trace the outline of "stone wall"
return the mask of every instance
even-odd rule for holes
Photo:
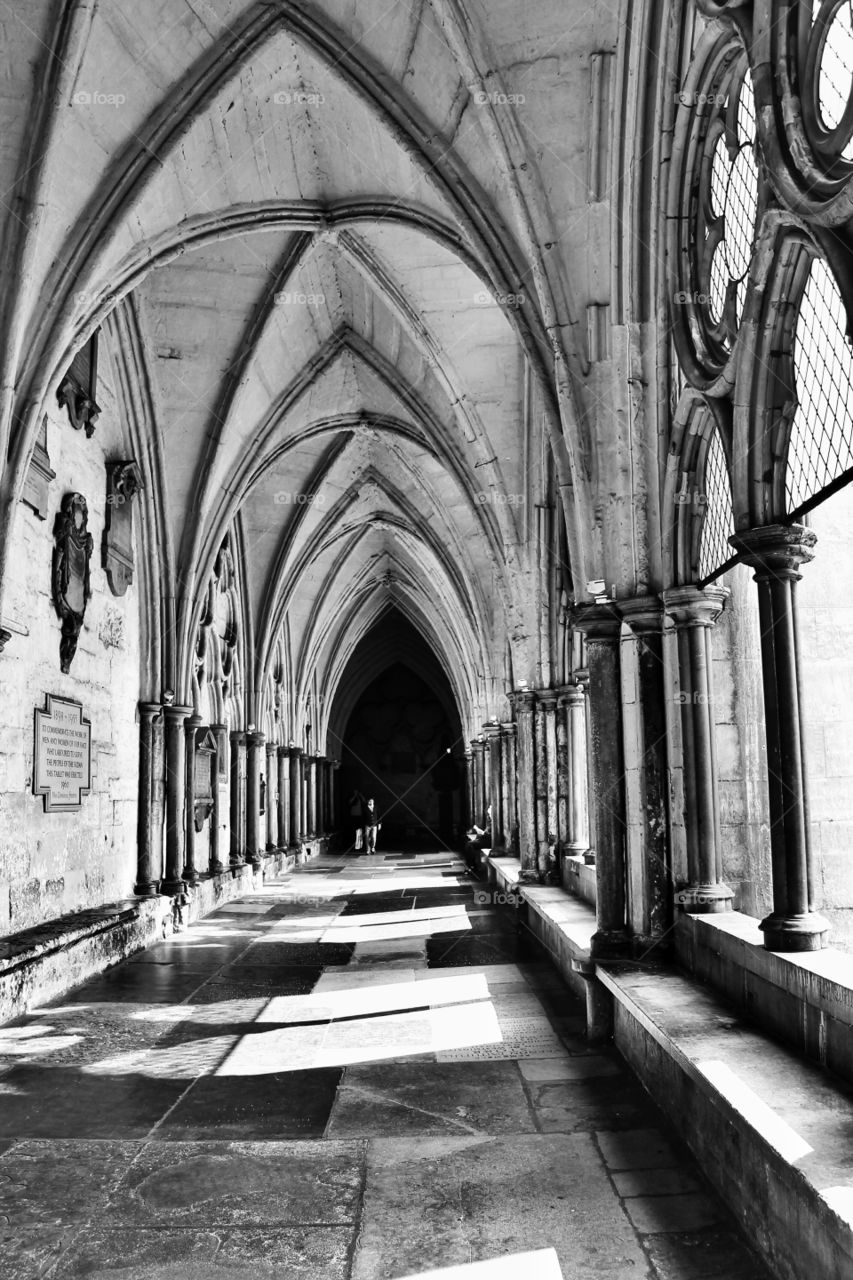
[[[832,924],[831,944],[853,950],[853,703],[853,560],[850,553],[853,522],[853,489],[848,487],[821,504],[810,519],[818,538],[814,562],[804,566],[798,590],[801,650],[803,713],[808,767],[811,834],[817,903]]]
[[[720,815],[724,881],[735,891],[735,908],[762,918],[771,908],[771,877],[764,717],[757,588],[748,569],[738,565],[717,583],[731,590],[731,598],[712,632],[713,670]]]
[[[135,876],[138,755],[137,703],[139,695],[139,603],[136,583],[120,599],[112,595],[100,560],[106,501],[105,460],[130,457],[116,408],[105,342],[101,342],[98,401],[103,411],[91,440],[72,428],[65,412],[53,403],[48,412],[47,447],[55,477],[49,489],[46,519],[42,520],[23,502],[18,507],[9,584],[4,606],[4,622],[13,632],[0,665],[0,884],[0,934],[18,931],[68,912],[99,905],[132,894]],[[80,701],[92,727],[92,789],[78,812],[44,814],[42,798],[32,794],[34,709],[44,707],[47,692]],[[59,671],[60,622],[51,601],[51,566],[54,520],[64,494],[78,490],[87,500],[94,547],[91,564],[91,592],[78,649],[67,675]]]

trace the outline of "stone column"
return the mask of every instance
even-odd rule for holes
[[[473,813],[472,822],[480,827],[484,826],[486,815],[486,803],[485,762],[484,741],[482,735],[476,739],[472,739],[471,744],[473,760]]]
[[[538,878],[541,882],[547,879],[549,870],[548,789],[547,712],[549,690],[537,690],[535,706],[535,736],[534,759],[535,795],[535,822]]]
[[[516,790],[516,725],[512,722],[503,722],[501,726],[501,764],[503,831],[506,851],[512,856],[518,857],[518,824]]]
[[[267,743],[266,751],[266,851],[274,851],[279,845],[277,791],[278,773],[277,765],[278,753],[278,745],[273,743]]]
[[[326,828],[325,821],[325,759],[319,754],[316,758],[315,771],[315,821],[316,833],[319,838],[324,837]]]
[[[257,731],[252,731],[247,734],[248,753],[246,779],[246,851],[247,859],[253,867],[259,868],[263,862],[260,838],[260,768],[265,739],[264,733]]]
[[[309,755],[304,758],[306,771],[307,787],[307,805],[305,826],[308,839],[314,839],[317,833],[317,821],[316,800],[317,796],[316,779],[317,758],[313,755]]]
[[[575,673],[576,682],[566,690],[569,746],[569,828],[568,849],[571,854],[580,854],[590,857],[589,806],[588,722],[587,707],[588,669],[582,668]]]
[[[492,840],[491,847],[493,851],[502,851],[505,847],[505,823],[502,798],[501,730],[499,724],[489,723],[483,729],[485,740],[485,759],[488,765],[490,802],[492,810]]]
[[[302,782],[302,749],[293,746],[290,750],[291,823],[291,832],[290,845],[299,846],[302,842],[303,837]]]
[[[803,739],[796,603],[796,583],[800,580],[799,567],[812,559],[817,535],[805,526],[794,524],[787,526],[769,526],[734,535],[729,542],[754,571],[758,587],[767,754],[773,889],[773,911],[761,924],[768,951],[812,951],[827,946],[828,921],[815,912],[808,812],[807,772]]]
[[[587,637],[590,709],[590,771],[593,839],[596,858],[597,929],[591,941],[591,953],[594,958],[621,958],[630,954],[629,933],[626,921],[626,814],[620,650],[621,620],[612,605],[585,605],[576,610],[573,625]]]
[[[189,706],[164,706],[166,749],[166,860],[165,875],[161,888],[163,894],[172,895],[183,893],[185,888],[183,879],[185,822],[185,767],[184,722],[194,709]]]
[[[521,880],[528,883],[539,882],[536,841],[536,807],[534,727],[536,698],[532,691],[523,690],[514,692],[511,697],[516,716],[517,750],[517,807],[519,838],[519,854],[521,865]]]
[[[463,833],[470,829],[474,820],[474,759],[472,750],[469,748],[464,751],[465,768],[464,811],[462,818]]]
[[[277,749],[277,767],[278,771],[277,786],[278,832],[279,845],[282,849],[290,844],[290,755],[289,748],[280,745]]]
[[[155,796],[155,774],[156,756],[155,725],[161,716],[161,707],[159,703],[139,702],[140,744],[139,755],[138,807],[137,828],[137,871],[134,893],[141,897],[157,896],[160,884],[161,866],[159,855],[160,851],[155,822],[156,805]]]
[[[215,874],[223,873],[226,868],[221,857],[221,821],[222,823],[220,780],[222,766],[225,758],[225,746],[227,727],[222,724],[211,724],[210,729],[217,742],[216,751],[211,760],[213,802],[210,820],[209,871]]]
[[[723,881],[715,736],[713,678],[710,631],[725,606],[728,592],[723,588],[708,587],[701,591],[693,585],[664,591],[663,598],[666,612],[675,625],[678,657],[679,703],[681,728],[685,831],[687,851],[688,884],[675,893],[674,903],[692,913],[708,913],[732,910],[733,892]]]
[[[557,691],[557,701],[555,721],[556,775],[557,799],[557,819],[556,834],[564,852],[569,852],[570,830],[570,822],[569,815],[570,799],[569,710],[570,686],[562,686]]]
[[[185,824],[185,839],[184,862],[182,877],[187,884],[196,885],[200,879],[196,863],[195,794],[196,786],[196,756],[195,751],[197,731],[203,722],[198,714],[192,714],[184,723],[185,741],[185,795],[184,802]]]
[[[231,757],[230,764],[230,866],[240,867],[245,865],[246,840],[245,836],[246,798],[246,735],[244,731],[233,730],[230,734]]]
[[[663,606],[659,597],[641,597],[620,602],[620,611],[632,634],[636,651],[638,677],[637,736],[640,804],[638,817],[640,839],[635,864],[628,867],[630,892],[628,905],[635,954],[647,954],[650,949],[667,948],[672,917],[672,882],[669,828],[666,694],[663,657]]]
[[[551,865],[549,856],[559,836],[558,811],[557,693],[555,689],[546,689],[539,692],[539,701],[544,717],[544,733],[546,800],[545,823],[544,831],[540,834],[540,850],[544,851],[545,858],[544,864],[540,861],[540,872],[554,879],[559,879],[559,864]]]

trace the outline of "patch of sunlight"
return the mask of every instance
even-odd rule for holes
[[[694,1065],[730,1104],[785,1160],[792,1164],[804,1156],[812,1152],[813,1148],[749,1086],[722,1061],[697,1061]]]
[[[824,1189],[820,1193],[821,1197],[835,1214],[844,1220],[848,1226],[853,1226],[853,1186],[837,1186]]]
[[[322,942],[358,943],[379,942],[407,938],[424,938],[443,933],[470,931],[472,927],[463,909],[459,915],[449,918],[414,921],[410,923],[380,924],[381,916],[375,917],[377,923],[370,925],[353,926],[347,927],[347,920],[341,922],[339,927],[334,927],[324,932]]]
[[[244,1036],[216,1072],[217,1076],[245,1076],[282,1073],[289,1071],[358,1064],[503,1042],[503,1038],[495,1011],[489,1001],[478,1003],[331,1023],[321,1026],[295,1026]]]
[[[530,1280],[531,1276],[538,1280],[564,1280],[557,1253],[553,1248],[520,1253],[483,1261],[464,1263],[426,1272],[412,1273],[398,1280]]]
[[[483,976],[464,973],[453,980],[413,981],[319,992],[315,989],[312,994],[273,997],[258,1018],[258,1022],[292,1023],[330,1020],[384,1012],[405,1011],[432,1006],[474,1002],[489,998],[488,984]]]
[[[81,1042],[83,1037],[77,1034],[57,1034],[57,1028],[50,1025],[39,1024],[14,1028],[8,1027],[0,1029],[0,1056],[21,1055],[48,1055],[53,1052],[71,1047]]]
[[[447,905],[395,911],[369,913],[360,915],[354,914],[336,917],[330,923],[330,928],[334,930],[366,924],[385,924],[410,923],[414,921],[429,921],[439,919],[452,919],[466,918],[465,904],[449,904]]]
[[[117,1054],[78,1067],[82,1074],[94,1076],[115,1076],[140,1075],[154,1079],[193,1079],[204,1074],[211,1075],[235,1044],[237,1037],[232,1035],[202,1039],[193,1038],[181,1044],[163,1048],[145,1048]]]

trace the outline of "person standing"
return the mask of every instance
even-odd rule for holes
[[[381,823],[374,799],[369,797],[364,806],[363,817],[365,852],[371,854],[375,852],[378,832],[381,827]]]
[[[365,798],[360,791],[354,789],[347,801],[350,822],[354,828],[353,847],[354,851],[360,851],[362,847],[363,837]]]

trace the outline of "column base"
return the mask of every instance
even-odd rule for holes
[[[805,952],[821,950],[827,946],[827,936],[831,925],[825,918],[816,913],[809,912],[793,915],[786,915],[782,913],[773,913],[760,923],[759,928],[764,932],[764,946],[766,950],[774,952]]]
[[[167,880],[162,881],[160,890],[161,894],[173,897],[183,895],[186,891],[186,885],[183,879],[171,880]]]
[[[623,960],[632,958],[632,938],[626,928],[614,930],[597,930],[590,939],[590,956],[595,960],[601,960],[616,959]]]
[[[225,864],[218,860],[217,860],[210,863],[209,868],[210,873],[214,875],[222,874],[229,870],[229,864]]]
[[[519,874],[519,883],[537,885],[541,883],[538,870],[533,868],[522,868]]]
[[[674,904],[693,914],[707,914],[733,910],[733,891],[726,885],[719,883],[714,884],[691,885],[677,891],[674,895]]]
[[[232,856],[229,862],[229,869],[234,870],[240,869],[246,865],[246,860],[242,855],[238,857]]]
[[[195,868],[185,868],[182,874],[182,880],[186,885],[195,886],[200,882],[200,876],[198,872]]]
[[[572,970],[584,980],[586,1012],[586,1038],[589,1043],[602,1043],[612,1038],[613,1026],[613,1002],[611,994],[596,978],[594,962],[580,959],[571,959]]]
[[[596,852],[592,849],[587,849],[583,851],[583,860],[585,865],[596,866]]]
[[[160,881],[151,880],[135,883],[133,892],[136,896],[146,898],[158,896],[160,892]]]

